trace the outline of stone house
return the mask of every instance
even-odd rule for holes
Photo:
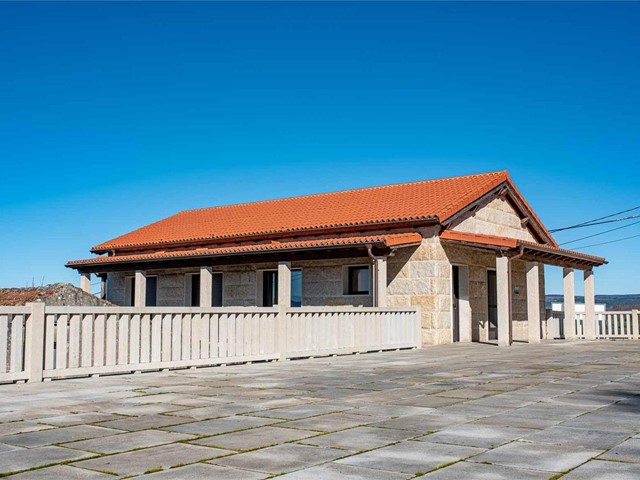
[[[569,319],[574,297],[574,269],[583,270],[588,313],[594,294],[593,268],[607,263],[604,259],[560,248],[504,170],[481,174],[202,209],[181,212],[91,248],[96,257],[66,263],[81,273],[81,287],[86,288],[93,273],[102,279],[105,299],[120,306],[198,306],[205,307],[272,306],[278,302],[278,282],[291,285],[291,306],[360,306],[375,307],[420,305],[423,344],[496,340],[504,346],[515,340],[538,342],[541,338],[541,321],[544,311],[544,264],[564,267],[565,303]],[[575,336],[575,326],[565,326],[565,336]]]

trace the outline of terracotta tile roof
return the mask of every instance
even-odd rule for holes
[[[534,250],[585,261],[594,265],[601,265],[607,263],[605,258],[594,256],[549,245],[511,238],[496,236],[455,231],[451,230],[445,230],[439,235],[442,240],[454,241],[496,247],[502,247],[508,249],[516,249],[522,247],[529,251]]]
[[[111,256],[102,256],[86,259],[70,261],[66,266],[71,267],[137,262],[142,261],[165,260],[189,257],[208,257],[238,254],[263,253],[273,251],[279,251],[322,248],[356,246],[369,244],[390,247],[398,247],[419,244],[423,237],[417,232],[403,233],[325,238],[305,240],[283,241],[273,241],[240,245],[199,248],[176,250],[139,254]]]
[[[113,250],[151,246],[225,240],[237,238],[275,235],[285,233],[335,229],[380,224],[390,224],[410,221],[445,220],[493,189],[505,182],[512,184],[506,171],[495,172],[459,177],[383,186],[274,200],[184,211],[98,245],[91,250],[95,253],[103,253]]]

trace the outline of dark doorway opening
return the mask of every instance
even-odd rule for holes
[[[452,288],[453,296],[452,294],[453,303],[452,307],[453,311],[452,326],[453,342],[460,342],[460,285],[459,278],[460,278],[458,266],[452,266]]]
[[[487,280],[488,294],[488,322],[489,331],[488,340],[498,340],[498,322],[497,299],[497,280],[496,271],[492,270],[488,270]]]

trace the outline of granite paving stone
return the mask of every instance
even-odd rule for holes
[[[591,460],[568,473],[562,477],[562,480],[637,480],[640,476],[640,464],[634,463],[629,463],[595,460]]]
[[[549,472],[539,471],[509,467],[498,465],[493,465],[473,463],[462,461],[443,469],[438,469],[419,478],[426,480],[459,480],[463,479],[478,480],[548,480],[550,476]]]
[[[335,413],[311,417],[298,420],[290,421],[280,424],[282,427],[291,428],[298,428],[306,430],[325,432],[331,432],[382,421],[385,417],[377,417],[365,415],[357,415],[348,413]]]
[[[607,460],[627,462],[640,463],[640,438],[632,438],[621,443],[600,456],[599,458]]]
[[[17,472],[55,463],[65,462],[93,456],[94,455],[89,453],[56,446],[47,446],[34,448],[17,450],[0,453],[0,467],[3,473]]]
[[[599,449],[607,449],[619,444],[628,438],[628,433],[608,430],[602,430],[583,428],[578,428],[566,427],[562,425],[547,428],[543,430],[524,436],[522,440],[539,443],[580,446]]]
[[[214,461],[215,464],[262,472],[276,474],[293,471],[327,462],[344,456],[346,452],[341,450],[292,444],[282,444],[276,446],[221,458]]]
[[[251,450],[271,446],[282,443],[290,442],[317,435],[319,433],[305,430],[265,426],[209,437],[189,442],[195,444],[209,446],[238,451],[243,450]]]
[[[464,424],[443,429],[435,433],[421,437],[417,440],[432,442],[477,447],[492,448],[522,437],[537,431],[529,429],[471,424]]]
[[[205,463],[198,463],[144,475],[136,478],[142,478],[146,480],[192,480],[217,479],[224,480],[258,480],[266,478],[270,476],[269,474],[254,472],[246,470],[242,470]]]
[[[337,461],[337,463],[341,463],[374,469],[405,473],[426,472],[442,466],[484,452],[479,448],[421,442],[408,441],[351,456]]]
[[[414,475],[408,474],[377,470],[332,462],[329,462],[324,464],[286,474],[277,478],[285,480],[316,480],[320,479],[325,480],[403,480],[415,477]]]
[[[99,471],[109,471],[121,475],[139,475],[153,469],[168,469],[175,466],[189,464],[211,459],[230,452],[218,449],[181,443],[176,443],[105,456],[78,462],[73,464],[79,467]]]
[[[554,472],[563,472],[571,469],[602,453],[602,450],[591,450],[580,447],[570,447],[559,445],[536,444],[520,441],[515,441],[474,457],[471,461],[478,462],[488,462],[494,464]]]
[[[101,423],[98,425],[105,427],[130,431],[136,431],[171,426],[183,423],[193,422],[193,418],[159,414],[155,415],[144,415],[136,417],[127,417]]]
[[[154,446],[171,443],[184,440],[189,440],[195,437],[190,435],[154,430],[141,431],[125,433],[119,432],[119,434],[106,437],[68,443],[63,444],[65,447],[101,453],[113,453]]]
[[[301,440],[299,443],[356,451],[368,450],[380,447],[411,438],[415,436],[413,432],[402,430],[397,430],[386,428],[362,427],[355,428],[344,430]]]
[[[47,445],[57,444],[79,440],[108,436],[121,433],[121,431],[98,426],[86,425],[77,425],[77,426],[57,428],[6,436],[1,437],[1,442],[30,448]]]
[[[214,435],[241,430],[279,423],[278,419],[272,419],[238,415],[234,416],[217,419],[182,424],[175,426],[165,427],[164,430],[197,435]]]
[[[113,475],[66,465],[57,465],[50,467],[28,471],[8,477],[12,480],[50,480],[54,479],[65,480],[114,480]]]

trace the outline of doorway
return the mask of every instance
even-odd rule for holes
[[[452,268],[452,291],[453,293],[452,298],[453,302],[452,307],[453,312],[452,325],[452,342],[460,342],[460,272],[459,267],[454,265]]]
[[[487,270],[487,287],[488,309],[488,340],[498,340],[498,321],[497,298],[497,276],[495,270]]]

